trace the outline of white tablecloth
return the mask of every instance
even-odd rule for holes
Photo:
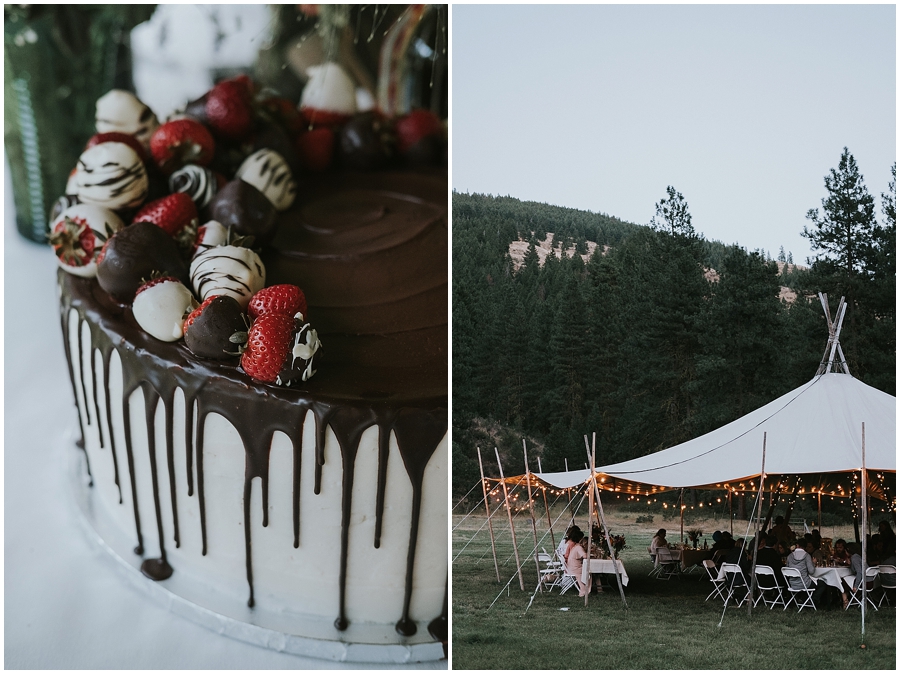
[[[5,428],[4,665],[12,669],[361,669],[361,664],[324,661],[265,649],[217,634],[171,612],[133,587],[118,571],[117,562],[88,542],[68,486],[68,453],[78,450],[63,440],[71,425],[77,421],[64,355],[57,307],[56,264],[49,247],[28,242],[15,231],[11,189],[8,181],[4,192],[5,336]],[[446,669],[447,661],[382,667],[388,669]]]
[[[589,568],[587,563],[583,563],[582,568],[582,583],[588,583],[588,573],[600,573],[615,574],[616,572],[613,560],[599,559],[591,559]],[[623,586],[627,586],[628,582],[628,577],[623,564],[621,560],[615,560],[618,567],[618,571],[622,578],[622,582]]]
[[[849,567],[817,567],[811,576],[823,581],[828,585],[843,591],[842,578],[853,575]]]

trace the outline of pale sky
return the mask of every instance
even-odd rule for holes
[[[854,155],[882,222],[880,193],[886,191],[896,154],[896,17],[894,5],[700,5],[498,6],[454,5],[452,19],[452,186],[458,191],[497,194],[604,213],[641,224],[648,223],[669,184],[687,199],[695,229],[706,237],[777,255],[781,245],[801,264],[812,252],[801,234],[809,208],[820,208],[825,195],[824,176],[838,164],[844,145]]]

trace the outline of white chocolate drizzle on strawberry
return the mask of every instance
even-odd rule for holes
[[[257,254],[250,249],[236,246],[218,246],[198,254],[192,261],[190,271],[191,284],[202,301],[213,295],[229,295],[238,301],[245,310],[252,296],[265,286],[265,267]]]

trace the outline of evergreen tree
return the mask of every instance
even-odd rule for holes
[[[660,231],[665,231],[674,236],[694,236],[694,230],[691,223],[691,217],[686,200],[681,193],[676,191],[673,186],[666,186],[667,197],[660,200],[656,205],[656,214],[651,220],[651,226]]]

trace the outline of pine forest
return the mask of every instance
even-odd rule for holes
[[[584,435],[596,432],[599,466],[658,451],[708,432],[747,413],[813,378],[823,355],[829,331],[817,293],[827,293],[832,315],[843,295],[849,304],[840,340],[852,376],[895,395],[895,168],[887,167],[871,194],[847,148],[825,178],[820,205],[811,204],[804,233],[812,252],[776,256],[704,239],[694,231],[687,198],[670,186],[656,204],[656,215],[648,225],[630,224],[612,216],[503,197],[452,193],[453,250],[452,299],[453,351],[453,492],[460,497],[479,480],[476,446],[493,458],[493,446],[502,449],[506,474],[524,472],[521,448],[524,437],[545,471],[585,467]],[[497,475],[496,460],[485,464],[486,474]]]

